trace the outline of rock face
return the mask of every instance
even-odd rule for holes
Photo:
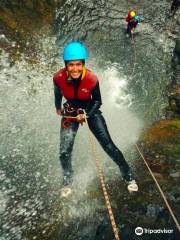
[[[172,60],[172,68],[174,72],[171,83],[168,87],[168,91],[167,96],[168,94],[169,107],[166,108],[167,118],[171,118],[174,116],[179,118],[180,116],[180,39],[177,39]]]
[[[175,117],[176,118],[180,118],[180,33],[179,29],[180,19],[180,11],[177,6],[177,10],[175,14],[171,20],[172,23],[174,27],[172,31],[170,32],[175,32],[176,36],[174,52],[173,54],[171,67],[172,67],[174,73],[173,74],[171,83],[167,86],[168,92],[167,90],[167,94],[169,105],[166,109],[166,116],[168,119],[171,118]]]
[[[180,120],[178,119],[172,119],[170,120],[162,120],[155,123],[147,130],[143,137],[141,144],[145,158],[154,174],[154,175],[159,182],[162,187],[164,192],[168,193],[168,197],[172,204],[174,208],[174,213],[179,213],[180,209],[179,208],[179,186],[178,181],[180,174],[179,160],[180,152]],[[176,215],[179,217],[179,214]]]
[[[12,0],[2,0],[0,3],[0,17],[1,21],[0,22],[1,34],[5,34],[8,38],[15,40],[20,40],[18,39],[23,38],[31,34],[36,30],[42,27],[42,26],[52,24],[55,17],[55,8],[63,1],[49,0],[24,0],[20,1],[16,0],[10,1]]]
[[[35,1],[31,0],[21,1],[20,2],[16,0],[15,1],[11,1],[7,0],[8,1],[1,1],[0,6],[0,11],[2,23],[5,26],[13,30],[19,29],[17,30],[21,31],[21,29],[22,29],[30,31],[34,28],[38,28],[43,25],[46,24],[52,23],[54,16],[53,11],[57,5],[57,1],[39,0]]]
[[[176,119],[171,119],[173,120],[162,120],[153,124],[152,126],[147,132],[144,137],[144,142],[147,150],[148,149],[152,149],[152,151],[150,155],[152,159],[162,158],[161,161],[165,156],[168,158],[165,158],[169,161],[173,160],[171,161],[179,160],[179,150],[178,145],[180,144],[179,140],[180,130],[180,120]],[[174,144],[176,144],[176,148],[175,146]]]
[[[16,60],[20,58],[21,53],[25,54],[31,58],[30,62],[34,61],[36,55],[37,49],[36,50],[37,44],[36,38],[37,36],[41,37],[44,33],[47,37],[49,33],[51,36],[54,22],[56,15],[56,8],[59,8],[62,4],[64,0],[24,0],[20,1],[16,0],[2,0],[0,3],[0,48],[1,48],[10,55],[12,63]]]

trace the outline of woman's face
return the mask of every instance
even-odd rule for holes
[[[71,60],[73,61],[68,61],[67,66],[66,64],[66,68],[70,77],[74,78],[72,79],[77,79],[82,75],[83,69],[83,64],[81,60]]]

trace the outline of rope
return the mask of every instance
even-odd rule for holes
[[[157,187],[167,207],[169,211],[170,215],[171,215],[178,230],[180,231],[180,226],[177,219],[174,214],[172,209],[169,204],[165,195],[159,184],[150,168],[148,165],[148,164],[140,150],[137,144],[135,144],[136,147],[146,166],[148,169],[153,179],[154,180]]]
[[[132,43],[134,51],[134,60],[133,69],[130,76],[130,80],[131,80],[135,71],[136,57],[136,52],[135,41],[133,33],[132,34]]]
[[[106,184],[105,186],[104,176],[102,171],[98,160],[96,156],[96,151],[95,142],[94,142],[92,137],[91,134],[88,124],[87,119],[87,117],[85,117],[85,122],[87,126],[88,135],[89,139],[89,142],[91,146],[92,154],[94,158],[96,167],[99,177],[100,181],[104,196],[106,205],[109,215],[113,231],[115,238],[115,240],[120,240],[119,233],[118,235],[118,230],[116,224],[112,209],[111,205],[107,191]]]

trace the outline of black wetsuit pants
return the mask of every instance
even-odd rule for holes
[[[133,28],[136,28],[136,26],[134,22],[130,21],[129,23],[128,21],[127,30],[126,28],[126,33],[130,35],[131,37],[132,33],[131,32]]]
[[[87,119],[89,127],[92,132],[104,150],[119,167],[123,178],[128,181],[132,180],[133,178],[130,168],[127,163],[123,155],[113,142],[108,131],[106,123],[100,111],[98,111],[91,117]],[[60,148],[60,161],[64,172],[69,171],[67,172],[72,172],[71,157],[75,138],[77,131],[79,127],[79,123],[77,122],[70,122],[69,127],[64,129],[61,123],[61,127]]]

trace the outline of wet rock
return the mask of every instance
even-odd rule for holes
[[[158,121],[152,125],[149,129],[143,136],[143,143],[141,146],[146,157],[147,162],[150,167],[168,199],[172,203],[177,203],[179,198],[179,187],[176,180],[180,177],[179,167],[179,152],[180,138],[179,140],[180,132],[180,119],[172,119],[170,120],[164,120]],[[171,220],[170,219],[167,211],[161,211],[158,213],[157,211],[157,218],[161,219],[167,223]],[[147,213],[151,215],[155,214],[155,210],[153,207],[149,207]],[[174,209],[175,212],[179,212],[179,208],[177,205]],[[156,170],[159,168],[159,171]],[[171,181],[168,180],[171,179]]]
[[[166,117],[169,118],[177,117],[180,118],[180,40],[178,39],[177,38],[172,60],[172,64],[173,74],[172,79],[170,83],[167,87],[167,95],[169,103],[169,107],[166,108]],[[173,113],[173,114],[171,113],[172,111]]]
[[[155,205],[151,204],[150,203],[147,207],[147,210],[146,215],[152,217],[153,218],[157,217],[157,216],[159,212],[159,207]]]
[[[53,20],[54,16],[53,11],[54,13],[55,8],[57,5],[57,1],[50,1],[46,0],[40,1],[34,1],[30,0],[26,1],[21,1],[21,3],[18,3],[20,2],[16,0],[14,1],[1,1],[0,6],[1,22],[2,20],[3,25],[10,29],[15,30],[16,30],[21,34],[24,30],[26,35],[28,32],[26,31],[32,31],[34,27],[35,28],[37,29],[45,24],[51,24]],[[63,1],[59,1],[59,3]]]
[[[163,175],[159,173],[155,172],[153,172],[154,175],[156,179],[163,179]]]
[[[170,173],[170,176],[174,178],[179,178],[180,176],[180,172],[173,172],[175,173]]]
[[[13,198],[8,204],[14,206],[12,210],[7,210],[7,217],[10,216],[11,219],[2,218],[9,223],[12,218],[14,225],[18,223],[21,227],[22,231],[33,236],[27,236],[27,239],[49,239],[56,239],[52,233],[55,227],[64,233],[57,239],[73,239],[74,235],[79,237],[83,233],[84,239],[88,239],[88,234],[93,235],[100,222],[96,216],[97,208],[98,204],[94,200],[98,199],[104,215],[107,213],[102,200],[102,192],[98,189],[94,189],[95,184],[93,184],[93,190],[87,197],[92,204],[91,209],[86,211],[89,203],[82,198],[73,202],[67,202],[63,205],[59,198],[58,191],[59,186],[55,180],[57,186],[53,192],[45,183],[53,183],[46,170],[46,166],[50,166],[50,161],[56,157],[52,154],[57,150],[50,150],[52,138],[51,136],[46,147],[44,142],[43,131],[40,130],[42,145],[36,144],[37,136],[33,133],[33,129],[28,124],[28,120],[22,125],[30,131],[24,132],[25,140],[28,146],[27,158],[18,156],[18,151],[13,152],[14,157],[3,158],[2,164],[14,184],[17,183],[17,190]],[[116,56],[113,60],[120,61],[122,65],[124,61],[124,55],[128,56],[128,46],[130,50],[129,56],[132,56],[132,45],[124,43],[125,54],[121,54],[119,45],[111,46],[113,45],[111,40],[115,38],[115,34],[121,39],[122,32],[117,30],[123,28],[124,20],[124,16],[127,10],[127,2],[124,1],[124,6],[120,12],[119,2],[114,6],[113,1],[102,1],[98,4],[97,1],[75,1],[66,1],[66,8],[62,9],[63,14],[59,14],[58,23],[59,30],[56,32],[61,31],[61,37],[69,40],[71,35],[75,35],[82,39],[88,40],[90,30],[100,32],[94,40],[98,45],[98,49],[102,51],[101,47],[103,38],[106,38],[109,43],[110,48],[105,50],[107,59],[112,53]],[[112,205],[118,217],[122,211],[123,222],[126,222],[126,234],[132,233],[134,229],[129,229],[129,225],[133,224],[134,221],[142,219],[142,212],[146,221],[151,223],[151,216],[155,216],[156,212],[155,205],[149,206],[147,212],[144,202],[159,201],[159,198],[155,199],[154,186],[146,180],[146,175],[140,183],[146,185],[142,187],[139,195],[131,198],[125,191],[122,185],[115,181],[112,185],[116,187],[112,188]],[[27,0],[17,4],[17,1],[3,1],[5,9],[7,7],[6,16],[10,17],[4,20],[4,27],[18,38],[25,37],[29,29],[33,31],[44,24],[50,24],[52,19],[47,16],[49,11],[45,9],[49,1],[33,1]],[[168,156],[164,146],[159,139],[154,137],[156,143],[151,148],[152,140],[147,140],[147,145],[150,144],[147,154],[152,160],[158,161],[156,168],[161,170],[166,158],[159,164],[160,159],[164,159],[160,156]],[[154,29],[162,29],[164,22],[164,18],[154,16],[156,22],[152,24],[154,28],[143,28],[136,48],[141,48],[141,43],[147,36],[151,39],[154,35],[158,39],[158,33],[153,34]],[[112,231],[108,218],[107,231],[101,228],[99,240],[103,238],[108,240],[113,238]],[[154,59],[157,57],[145,56],[140,55],[136,58],[140,60],[137,65],[137,69],[143,61],[143,69],[148,65],[148,59]],[[62,208],[67,208],[71,205],[71,215],[69,214],[67,219],[63,220]],[[41,90],[37,85],[38,82],[37,73],[27,81],[35,80],[36,84],[31,86],[37,86],[37,91],[33,91],[34,95]],[[42,126],[45,128],[45,120],[42,116],[43,120],[43,124],[39,125],[39,119],[35,122],[36,130]],[[163,4],[163,8],[158,6],[159,2],[156,2],[157,8],[161,9],[161,14],[167,6]],[[11,13],[19,8],[17,12],[20,18],[16,18]],[[19,44],[15,42],[9,47],[14,48],[19,48]],[[12,136],[18,133],[15,127],[12,132]],[[117,202],[119,206],[118,210],[114,208],[115,204],[113,202]],[[41,103],[44,99],[38,98],[37,105]],[[99,6],[101,3],[106,10],[102,10]],[[131,1],[131,5],[139,3],[137,1]],[[32,19],[32,12],[35,7],[34,18]],[[39,51],[47,51],[47,46]],[[128,59],[124,69],[128,69]],[[46,149],[48,149],[47,158],[49,158],[46,162]],[[154,6],[150,10],[149,17],[153,11]],[[50,61],[45,56],[44,62]],[[65,229],[61,230],[64,221]],[[143,88],[146,88],[146,80],[144,83]],[[32,25],[26,25],[32,20]],[[28,94],[28,109],[30,99]],[[91,12],[94,17],[90,20]],[[43,41],[48,38],[45,34]],[[158,60],[162,62],[162,55]],[[45,236],[49,229],[49,236]],[[8,42],[2,37],[4,43]],[[25,26],[22,26],[22,21],[24,21]],[[77,33],[72,32],[77,28]],[[56,171],[52,171],[53,177]],[[163,22],[157,26],[159,21]],[[165,45],[163,39],[161,44]],[[37,26],[34,25],[37,19]],[[152,4],[147,1],[147,5]],[[48,78],[52,74],[48,73]],[[46,95],[45,90],[42,95]],[[36,112],[33,108],[34,116]],[[56,226],[55,222],[61,226]],[[131,62],[130,69],[133,67]],[[40,70],[36,67],[35,71]],[[29,41],[31,47],[31,38]],[[146,43],[142,49],[147,46]],[[42,154],[39,154],[42,148]],[[23,82],[24,78],[19,81]],[[27,202],[30,198],[31,202]],[[140,74],[143,71],[139,70]],[[133,85],[136,84],[133,80]],[[174,160],[173,155],[171,160]],[[157,171],[157,174],[162,174]],[[47,193],[50,193],[50,198]],[[53,201],[56,197],[56,202]],[[19,205],[20,201],[23,204]],[[36,7],[33,5],[37,3]],[[152,42],[149,46],[151,48]],[[173,152],[170,145],[171,152]],[[112,27],[112,30],[108,26]],[[37,165],[41,163],[41,166]]]
[[[180,55],[180,39],[177,39],[175,47],[175,50],[174,50],[176,54]]]
[[[168,93],[169,109],[170,107],[171,111],[175,112],[180,113],[180,88],[179,86],[177,87],[176,88],[171,90],[172,91]],[[180,76],[180,71],[179,74]]]
[[[32,40],[37,33],[41,35],[40,30],[46,28],[45,32],[48,28],[52,31],[55,18],[56,14],[55,13],[56,7],[60,6],[64,1],[62,0],[58,1],[54,0],[51,1],[47,0],[42,0],[44,1],[39,0],[35,1],[31,0],[23,1],[19,2],[18,0],[11,1],[7,0],[8,1],[0,1],[0,14],[1,18],[0,25],[1,32],[0,39],[0,47],[5,50],[9,53],[18,55],[17,50],[28,53],[30,55],[34,48],[34,44]],[[29,46],[26,44],[29,40]]]

